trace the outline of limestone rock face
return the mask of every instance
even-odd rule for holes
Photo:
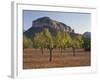
[[[92,37],[91,36],[91,33],[89,32],[85,32],[83,35],[83,37],[88,38]]]
[[[48,28],[52,35],[55,35],[58,31],[62,31],[72,33],[74,33],[74,29],[73,29],[69,26],[63,23],[52,19],[48,17],[42,17],[37,19],[33,21],[32,22],[32,27],[30,27],[27,31],[23,32],[28,36],[31,37],[35,35],[37,33],[43,31],[43,29]]]

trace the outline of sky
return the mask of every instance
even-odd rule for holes
[[[28,10],[24,10],[23,13],[23,24],[24,30],[28,30],[31,26],[32,28],[32,21],[36,20],[38,18],[46,16],[51,18],[52,19],[57,21],[62,22],[69,26],[73,29],[75,29],[73,30],[77,33],[79,33],[83,34],[85,32],[90,32],[91,24],[91,14],[87,13],[83,13],[71,12],[56,12],[52,11],[54,12],[50,11],[40,11]]]

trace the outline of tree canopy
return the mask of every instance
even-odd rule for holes
[[[29,38],[28,37],[24,35],[24,41],[23,39],[24,48],[31,48],[29,47],[38,48],[71,48],[69,47],[76,48],[84,48],[85,50],[88,49],[89,50],[91,46],[91,42],[90,38],[86,38],[79,34],[75,35],[76,36],[72,36],[68,33],[63,31],[58,31],[56,35],[54,36],[52,35],[48,28],[45,28],[42,32],[36,33],[34,37],[33,35],[33,39]]]
[[[72,38],[72,47],[77,48],[82,48],[83,42],[82,36],[78,34],[78,35]]]
[[[23,44],[24,48],[31,48],[33,44],[31,40],[31,39],[24,35],[23,38]]]

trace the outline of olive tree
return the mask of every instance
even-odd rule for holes
[[[55,42],[56,48],[59,48],[59,50],[62,46],[62,36],[61,31],[58,31],[55,38]],[[61,50],[61,52],[62,52],[62,51]]]
[[[44,51],[43,53],[43,50],[45,46],[45,38],[43,32],[42,32],[35,34],[35,36],[33,42],[33,46],[36,48],[40,48],[43,56]]]
[[[57,34],[55,38],[56,47],[60,49],[61,51],[62,54],[62,49],[64,49],[71,46],[71,38],[69,34],[67,32],[63,32],[59,31],[58,33],[57,31]]]
[[[52,59],[52,52],[54,47],[54,43],[53,38],[50,32],[46,27],[43,31],[45,42],[45,46],[49,49],[50,55],[49,60],[51,63]]]
[[[73,56],[75,56],[75,49],[78,48],[82,48],[83,42],[82,36],[78,34],[78,35],[72,38],[72,46],[73,52]]]
[[[52,57],[53,43],[53,39],[51,34],[47,28],[46,28],[41,32],[36,34],[34,38],[34,46],[38,48],[42,48],[41,49],[43,55],[43,49],[45,48],[49,49],[50,55],[49,61],[51,62],[52,61]]]
[[[84,40],[83,47],[85,51],[90,51],[91,49],[91,38],[89,37],[87,38],[83,37],[83,42]]]
[[[33,44],[31,39],[29,38],[25,35],[23,37],[23,48],[31,48]]]

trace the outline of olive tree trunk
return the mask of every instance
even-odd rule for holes
[[[50,53],[49,62],[53,61],[52,60],[52,54],[53,48],[49,48]]]
[[[72,50],[73,48],[73,56],[77,55],[75,53],[75,48],[73,46]]]
[[[42,56],[44,52],[43,49],[44,48],[41,48]]]

